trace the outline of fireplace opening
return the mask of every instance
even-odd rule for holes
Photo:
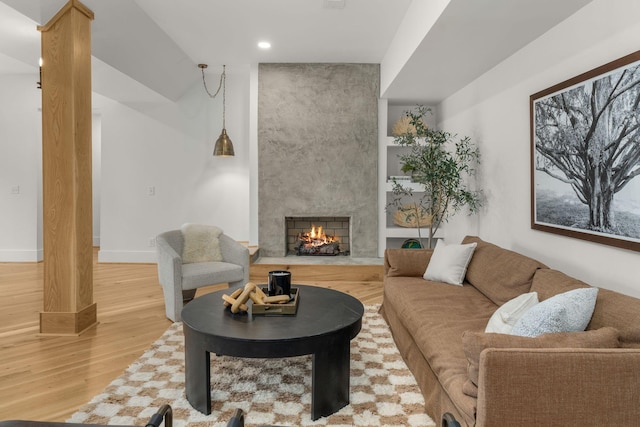
[[[306,256],[326,256],[349,255],[350,251],[349,232],[349,217],[286,217],[287,249],[287,254],[291,255]]]
[[[335,236],[326,234],[322,226],[316,226],[312,224],[311,230],[299,233],[295,245],[296,255],[337,255],[340,253],[340,240]]]

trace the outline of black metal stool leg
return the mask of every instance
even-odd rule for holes
[[[244,414],[243,410],[238,408],[235,412],[231,419],[228,422],[227,427],[244,427]]]
[[[156,414],[152,415],[145,427],[159,427],[162,423],[164,418],[164,427],[172,427],[173,418],[172,413],[172,409],[170,405],[165,404],[160,408]]]
[[[448,413],[445,413],[442,418],[442,422],[441,427],[460,427],[460,425],[452,414]]]

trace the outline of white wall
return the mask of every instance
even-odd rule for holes
[[[460,215],[447,229],[446,240],[458,241],[466,234],[478,234],[484,239],[526,254],[540,260],[550,266],[596,286],[611,289],[640,297],[640,281],[639,277],[640,253],[530,229],[530,167],[529,96],[539,91],[639,49],[640,31],[640,3],[636,0],[595,0],[587,6],[443,102],[438,108],[440,126],[450,131],[470,136],[479,144],[483,156],[479,181],[487,196],[487,204],[479,216],[468,218]]]
[[[235,240],[249,240],[249,75],[247,70],[233,74],[227,73],[227,97],[226,128],[233,142],[236,155],[231,158],[213,158],[212,153],[214,144],[222,128],[222,97],[211,100],[206,94],[201,84],[196,85],[177,103],[138,105],[134,108],[103,98],[100,110],[102,119],[101,216],[99,260],[103,262],[155,262],[155,250],[151,242],[157,234],[170,229],[178,229],[185,221],[218,225]],[[154,195],[149,194],[152,186]]]
[[[100,212],[101,190],[100,180],[101,178],[101,140],[102,134],[101,123],[102,119],[100,115],[94,113],[92,116],[92,203],[93,239],[93,246],[100,246]]]
[[[0,262],[36,261],[42,259],[41,233],[38,232],[38,225],[41,220],[41,136],[40,90],[36,89],[37,73],[31,74],[0,74],[0,92],[2,96],[0,100]]]
[[[226,128],[234,144],[236,156],[231,158],[214,158],[211,152],[222,127],[222,98],[209,99],[199,81],[179,102],[149,103],[128,106],[94,93],[93,137],[94,211],[93,241],[100,245],[99,260],[107,262],[155,262],[155,249],[150,242],[162,231],[177,228],[184,222],[216,224],[236,240],[249,240],[249,145],[249,69],[227,72],[227,97]],[[0,180],[0,262],[29,261],[42,260],[41,153],[41,136],[40,91],[36,89],[37,74],[1,74],[0,77]],[[149,187],[154,187],[155,195],[149,196]],[[210,78],[217,83],[218,75]]]

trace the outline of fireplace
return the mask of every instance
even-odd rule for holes
[[[258,102],[257,169],[256,173],[257,193],[252,196],[257,198],[257,234],[261,257],[285,257],[289,251],[289,236],[286,230],[285,217],[349,217],[349,237],[340,236],[340,251],[354,258],[378,257],[378,220],[379,214],[378,191],[378,107],[380,87],[379,64],[320,64],[260,63],[258,71]],[[340,257],[321,257],[325,263],[338,262]],[[331,227],[324,228],[331,233]]]
[[[288,255],[311,256],[325,256],[346,255],[350,254],[350,217],[285,217],[286,229],[286,252]]]

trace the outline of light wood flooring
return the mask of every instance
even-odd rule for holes
[[[163,300],[155,264],[125,264],[97,263],[97,248],[94,252],[94,299],[97,303],[99,325],[78,337],[38,337],[38,317],[42,307],[43,263],[0,263],[0,420],[23,419],[46,421],[64,421],[81,406],[101,391],[147,349],[171,324],[165,317]],[[264,284],[267,270],[290,267],[295,282],[333,288],[353,295],[368,305],[382,302],[382,266],[297,266],[252,264],[250,280]],[[198,295],[227,287],[217,285],[198,290]]]

